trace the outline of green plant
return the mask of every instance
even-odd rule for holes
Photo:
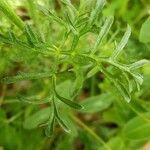
[[[55,11],[52,11],[45,7],[40,5],[35,5],[32,1],[28,0],[29,6],[35,6],[31,13],[33,24],[31,25],[28,23],[22,21],[14,12],[5,0],[0,0],[0,9],[7,18],[20,29],[20,35],[14,34],[14,31],[10,29],[4,34],[0,34],[0,39],[2,44],[11,45],[17,49],[17,53],[21,53],[24,61],[31,56],[31,60],[38,58],[51,60],[50,69],[45,72],[43,70],[40,72],[25,73],[19,72],[18,75],[11,77],[7,77],[1,80],[2,82],[8,84],[23,80],[27,80],[47,78],[49,79],[49,91],[46,98],[42,99],[32,98],[26,97],[20,94],[17,96],[20,101],[32,104],[48,104],[49,108],[44,109],[25,121],[24,126],[27,128],[31,128],[39,126],[47,126],[45,131],[47,136],[51,136],[53,132],[56,120],[64,130],[68,132],[71,130],[70,120],[65,118],[67,111],[72,112],[66,105],[81,112],[85,110],[86,105],[81,105],[74,101],[74,100],[80,92],[84,84],[84,81],[94,76],[98,72],[102,72],[105,76],[116,88],[118,92],[126,102],[130,102],[131,98],[131,94],[136,90],[134,89],[140,90],[140,86],[143,81],[142,75],[138,73],[137,69],[149,62],[145,59],[132,63],[120,56],[127,43],[131,33],[131,29],[129,24],[120,42],[112,41],[114,40],[113,36],[110,38],[112,42],[108,50],[107,46],[109,39],[111,28],[113,24],[114,18],[113,16],[102,16],[102,10],[106,2],[105,0],[98,0],[94,2],[95,6],[91,9],[87,8],[85,0],[81,0],[79,8],[74,7],[69,0],[61,0],[62,4],[65,9],[65,15],[58,16]],[[61,33],[57,35],[63,38],[58,40],[49,40],[50,33],[47,35],[42,31],[37,23],[38,17],[34,13],[36,10],[37,6],[39,13],[42,13],[42,20],[45,19],[50,21],[55,21]],[[58,82],[61,83],[59,80],[62,76],[66,81],[69,77],[71,84],[71,90],[68,89],[67,97],[64,93],[60,94],[58,88]],[[88,33],[93,33],[97,35],[95,43],[88,47],[81,46],[83,41],[87,43],[86,37],[88,36]],[[49,26],[45,27],[48,31]],[[104,53],[107,49],[108,53]],[[62,69],[59,65],[63,65]],[[23,50],[23,55],[20,51]],[[61,114],[61,109],[64,114]]]

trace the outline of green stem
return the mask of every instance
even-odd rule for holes
[[[96,76],[93,76],[91,79],[91,96],[94,96],[95,94],[95,86],[96,80]]]
[[[12,8],[6,1],[7,0],[0,0],[0,11],[3,12],[4,15],[17,26],[22,30],[24,30],[24,24],[22,20],[17,16],[15,12]]]
[[[84,130],[88,132],[91,136],[93,136],[94,139],[99,143],[103,145],[106,149],[107,150],[111,150],[111,148],[104,142],[102,138],[101,138],[91,129],[85,124],[75,116],[71,115],[70,115],[73,120],[79,125],[84,128]]]
[[[22,111],[17,114],[13,116],[5,122],[9,123],[8,124],[12,122],[18,118],[22,115],[23,111]]]

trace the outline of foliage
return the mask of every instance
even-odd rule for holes
[[[51,139],[53,143],[57,137],[58,143],[55,149],[62,149],[68,145],[68,149],[73,149],[72,145],[77,136],[87,149],[97,149],[97,147],[102,147],[99,149],[114,149],[118,148],[122,149],[139,148],[149,139],[149,118],[148,107],[146,103],[143,99],[149,97],[145,89],[147,85],[143,84],[143,87],[140,92],[140,87],[143,82],[143,77],[139,69],[149,62],[147,59],[142,59],[133,51],[133,60],[125,47],[129,41],[129,50],[133,44],[136,48],[135,39],[128,40],[131,35],[131,26],[134,28],[133,24],[129,25],[122,25],[116,30],[117,21],[108,13],[109,7],[105,0],[86,1],[80,0],[80,4],[73,5],[70,0],[63,0],[56,2],[58,10],[54,6],[52,1],[34,1],[28,0],[22,3],[26,9],[23,11],[29,11],[29,20],[23,20],[17,15],[11,5],[6,0],[0,0],[0,10],[2,18],[4,19],[2,28],[0,32],[0,42],[1,52],[5,57],[2,63],[7,66],[1,69],[5,77],[0,80],[3,85],[3,95],[1,104],[5,106],[5,102],[4,97],[9,98],[8,103],[15,102],[12,107],[18,106],[15,110],[10,110],[12,114],[16,114],[7,120],[6,116],[10,109],[7,105],[8,112],[1,111],[2,115],[1,119],[3,123],[0,130],[4,127],[14,134],[16,129],[8,125],[21,116],[25,116],[18,123],[23,122],[23,127],[25,131],[30,129],[31,131],[37,127],[44,128],[44,134]],[[91,128],[97,128],[95,132],[84,124],[82,120],[86,114],[93,115],[96,113],[103,119]],[[140,33],[139,38],[141,42],[146,43],[149,49],[149,17],[143,24]],[[19,82],[28,85],[19,90],[11,89],[13,93],[5,96],[6,88],[7,84],[19,86]],[[7,140],[1,140],[0,144],[8,149],[7,144]],[[87,86],[90,91],[87,98],[82,98],[87,94],[84,91]],[[40,132],[36,142],[44,139]],[[107,127],[107,123],[117,126],[112,129]],[[138,144],[132,145],[132,140],[136,140],[140,141]],[[92,137],[97,141],[95,146],[87,146],[95,142]],[[81,117],[80,121],[75,115],[75,111]],[[59,126],[65,130],[67,134],[61,132]],[[85,130],[78,129],[75,122]],[[102,81],[97,79],[98,75],[102,77]],[[27,134],[23,133],[22,140]],[[20,126],[17,124],[14,121],[14,126]],[[6,77],[6,73],[12,75]],[[5,27],[5,22],[9,25]],[[10,70],[12,65],[14,70]],[[116,143],[121,143],[118,147]],[[127,26],[125,30],[123,26]],[[37,135],[33,130],[33,134]],[[119,33],[120,30],[119,36],[115,36]],[[150,71],[148,68],[148,75]],[[61,136],[58,138],[60,132]]]

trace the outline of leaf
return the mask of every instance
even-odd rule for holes
[[[5,35],[0,34],[0,42],[4,43],[11,44],[12,42],[9,38],[4,36]]]
[[[80,104],[82,105],[83,109],[82,108],[81,112],[89,113],[93,113],[97,112],[102,111],[105,109],[106,109],[112,104],[113,100],[112,96],[110,96],[112,95],[107,93],[105,94],[106,93],[99,95],[90,97],[83,100]]]
[[[130,94],[126,88],[123,84],[116,80],[114,80],[114,84],[117,89],[126,102],[128,102],[129,103],[131,99],[131,98]]]
[[[92,10],[89,21],[89,26],[92,26],[90,25],[94,23],[94,21],[102,10],[105,4],[106,4],[106,0],[97,0],[96,3],[95,8]]]
[[[146,121],[142,118],[139,116],[132,118],[129,122],[128,121],[125,125],[122,132],[124,137],[125,138],[129,140],[149,140],[150,138],[150,113],[147,113],[143,114],[143,117],[145,117],[149,120]]]
[[[68,133],[70,133],[70,129],[68,127],[64,122],[63,117],[61,119],[58,115],[57,118],[57,120],[60,126]]]
[[[18,73],[20,74],[15,76],[3,78],[1,81],[3,83],[9,84],[12,83],[23,80],[28,80],[37,79],[44,78],[52,76],[52,73],[50,72],[47,72],[43,73]]]
[[[133,72],[129,73],[134,77],[139,84],[142,85],[143,81],[143,76],[142,75],[137,73],[131,73]]]
[[[66,6],[65,9],[67,9],[67,13],[71,19],[73,22],[75,18],[77,13],[78,13],[77,9],[73,6],[70,0],[61,0],[62,3]]]
[[[136,62],[129,65],[130,70],[134,70],[144,66],[145,64],[149,63],[149,60],[143,59],[141,60]]]
[[[75,36],[79,36],[77,35],[79,34],[76,28],[70,19],[69,15],[67,13],[66,16],[66,21],[67,21],[71,31],[72,31]]]
[[[104,23],[104,25],[103,25],[101,30],[97,38],[97,40],[92,51],[93,54],[96,52],[98,47],[101,43],[104,38],[105,38],[109,31],[113,23],[114,17],[110,16],[111,17],[107,17]]]
[[[55,120],[55,116],[52,116],[48,123],[47,128],[45,130],[45,134],[47,137],[51,137],[53,135],[54,129]]]
[[[18,40],[14,33],[10,31],[9,32],[9,36],[12,42],[17,42]]]
[[[115,60],[119,55],[120,54],[127,43],[129,38],[131,34],[131,27],[128,25],[125,33],[120,42],[117,46],[112,55],[112,59]]]
[[[129,78],[128,74],[126,72],[122,72],[122,74],[126,81],[128,86],[129,92],[130,94],[133,90],[133,86],[132,83]]]
[[[71,112],[69,113],[68,114],[68,110],[60,110],[59,116],[61,119],[62,117],[65,124],[69,129],[69,131],[70,135],[76,137],[78,134],[77,127],[76,129],[76,124],[75,124],[70,116]]]
[[[61,2],[65,5],[66,5],[76,13],[77,13],[77,9],[73,6],[70,0],[61,0]]]
[[[65,21],[58,17],[57,16],[54,12],[47,9],[41,6],[39,6],[39,8],[43,13],[44,14],[50,19],[52,19],[62,25],[67,29],[67,25]]]
[[[92,68],[87,74],[87,78],[89,78],[93,76],[100,70],[99,67],[100,66],[96,66]]]
[[[75,109],[82,109],[82,106],[77,103],[74,102],[63,97],[61,97],[61,96],[57,94],[57,92],[55,92],[56,94],[56,97],[61,101],[71,107]]]
[[[123,139],[120,138],[122,137],[117,136],[110,138],[110,139],[107,143],[107,144],[111,149],[112,150],[127,150],[127,149],[123,140]],[[105,147],[103,147],[102,150],[105,150]]]
[[[24,124],[23,122],[23,127],[26,129],[32,129],[36,128],[41,124],[46,121],[47,121],[50,115],[50,111],[51,112],[49,107],[44,109],[43,109],[37,112],[25,119]]]
[[[150,17],[147,18],[147,19],[142,25],[140,32],[139,40],[144,43],[149,43],[150,41]]]
[[[38,39],[36,35],[28,24],[26,24],[25,27],[25,32],[27,39],[29,43],[29,44],[33,45],[34,43],[38,43]]]
[[[15,12],[11,7],[6,0],[0,0],[0,11],[3,12],[4,15],[11,21],[16,25],[22,30],[24,29],[24,24],[22,20],[17,16]]]
[[[119,81],[117,80],[119,79],[114,78],[114,76],[108,72],[107,73],[106,69],[102,68],[103,73],[104,73],[109,80],[113,83],[119,92],[122,97],[123,97],[125,101],[130,102],[131,98],[130,93],[129,92],[123,84]]]
[[[25,97],[21,95],[17,95],[17,98],[22,102],[29,103],[30,104],[34,104],[38,105],[39,104],[43,104],[47,103],[51,101],[52,96],[47,97],[43,99],[37,99],[33,98],[35,99],[32,98],[32,99]]]
[[[56,106],[54,99],[53,101],[54,111],[54,115],[55,115],[57,120],[59,124],[66,132],[70,132],[69,128],[68,128],[64,122],[63,118],[62,120],[63,117],[64,116],[60,117]]]
[[[77,66],[75,70],[74,69],[76,77],[76,78],[72,86],[71,93],[71,97],[74,97],[78,95],[82,88],[83,87],[84,77],[82,70],[79,66],[79,69]]]

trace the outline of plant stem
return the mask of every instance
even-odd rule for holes
[[[2,92],[0,99],[0,108],[3,103],[4,99],[6,93],[7,87],[6,85],[3,85]]]
[[[6,1],[7,0],[0,0],[0,11],[3,12],[4,15],[8,17],[7,18],[11,21],[22,30],[24,29],[24,22],[17,16],[15,12],[12,8]]]
[[[91,129],[79,119],[75,116],[74,115],[70,115],[73,120],[79,125],[84,128],[84,130],[88,132],[91,136],[93,136],[94,139],[97,140],[98,143],[102,144],[105,148],[107,150],[111,150],[111,148],[103,141],[101,137],[100,137]]]
[[[94,96],[95,92],[95,86],[96,80],[96,76],[93,76],[91,79],[91,96]]]
[[[17,114],[13,116],[5,122],[9,123],[8,124],[12,122],[18,118],[22,115],[23,111],[22,111]]]

